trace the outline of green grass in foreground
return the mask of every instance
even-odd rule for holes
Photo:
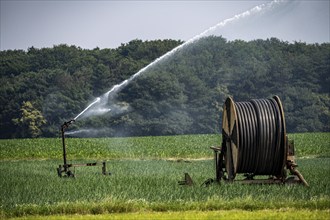
[[[9,217],[32,215],[89,214],[98,214],[147,211],[205,211],[238,209],[247,210],[279,209],[284,208],[322,210],[328,210],[330,206],[330,158],[298,159],[301,173],[310,184],[309,188],[297,185],[243,185],[238,183],[215,185],[206,188],[199,185],[206,179],[214,176],[213,160],[207,160],[183,162],[160,160],[113,160],[108,163],[112,176],[101,176],[99,167],[88,167],[76,169],[77,179],[57,178],[55,169],[60,161],[4,161],[0,163],[0,183],[1,215]],[[183,179],[183,172],[188,172],[196,183],[193,187],[179,186],[177,181]]]
[[[112,172],[111,176],[100,176],[100,167],[92,167],[76,168],[76,179],[58,178],[56,172],[56,167],[63,163],[61,159],[62,155],[60,139],[36,139],[0,140],[0,218],[25,216],[52,215],[76,215],[128,213],[180,212],[195,212],[232,210],[233,209],[257,212],[270,209],[275,212],[288,209],[313,211],[328,214],[330,207],[330,158],[329,133],[308,133],[304,134],[291,134],[290,138],[295,140],[299,169],[309,184],[310,188],[294,185],[242,185],[238,183],[215,185],[207,188],[199,186],[205,179],[214,177],[214,160],[192,160],[188,158],[211,158],[213,154],[209,147],[213,145],[219,145],[221,141],[219,135],[192,135],[157,137],[113,138],[89,139],[67,139],[69,162],[75,163],[92,162],[96,160],[108,160],[108,169]],[[185,172],[189,173],[195,182],[195,186],[189,187],[179,186],[177,182],[182,179]]]
[[[84,215],[46,216],[48,217],[40,216],[33,216],[11,219],[14,220],[41,220],[45,219],[52,220],[82,220],[80,219],[97,220],[110,219],[115,220],[124,219],[147,220],[151,219],[166,220],[170,219],[173,220],[195,220],[226,219],[253,219],[257,220],[262,219],[274,220],[283,219],[297,220],[308,219],[322,219],[327,220],[330,216],[330,210],[315,210],[301,209],[297,210],[293,209],[280,209],[278,210],[259,210],[255,211],[237,210],[206,211],[173,212],[149,212],[127,213],[114,214],[92,215]]]

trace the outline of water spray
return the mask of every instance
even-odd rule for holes
[[[195,36],[184,43],[176,47],[170,51],[161,56],[137,72],[129,78],[120,83],[115,85],[108,91],[101,96],[96,98],[96,99],[74,118],[74,119],[64,123],[61,127],[62,137],[63,150],[63,154],[64,166],[60,165],[58,169],[58,174],[61,178],[63,172],[69,177],[74,175],[69,169],[69,167],[82,166],[95,166],[97,163],[93,163],[85,164],[81,165],[67,164],[66,157],[65,134],[65,129],[81,116],[87,112],[91,112],[95,115],[96,114],[103,114],[112,110],[104,107],[107,105],[109,98],[114,96],[124,88],[133,80],[138,77],[142,74],[147,70],[170,56],[185,47],[199,40],[219,28],[222,28],[231,23],[238,21],[238,20],[270,10],[284,1],[282,0],[275,0],[271,2],[259,5],[245,12],[236,15],[231,18],[224,20],[209,28],[203,32]],[[105,162],[103,162],[102,174],[105,174]],[[93,111],[91,111],[92,107],[94,108],[99,107]]]
[[[98,102],[100,102],[101,98],[99,97],[98,97],[94,100],[96,101],[94,101],[89,105],[80,113],[73,119],[75,120],[84,113],[95,104]]]
[[[195,36],[184,43],[180,45],[169,51],[141,69],[129,78],[120,83],[115,85],[108,91],[103,95],[99,97],[83,111],[74,118],[76,119],[84,113],[91,107],[98,102],[107,103],[109,97],[113,96],[124,88],[133,80],[138,77],[151,67],[164,60],[173,54],[187,46],[214,32],[217,28],[222,28],[231,23],[233,23],[245,18],[265,12],[272,9],[286,1],[282,0],[275,0],[268,3],[266,3],[256,6],[249,10],[224,20],[209,28],[203,32]]]

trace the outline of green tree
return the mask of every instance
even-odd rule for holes
[[[319,131],[329,131],[330,110],[330,79],[329,75],[330,65],[330,44],[307,44],[303,42],[288,43],[275,38],[245,42],[241,40],[229,41],[222,37],[209,36],[187,45],[150,68],[109,100],[112,104],[126,103],[130,110],[116,114],[113,110],[107,115],[78,120],[73,126],[81,128],[95,127],[108,129],[102,135],[108,136],[123,135],[162,135],[192,133],[220,133],[222,106],[226,97],[231,96],[237,101],[244,101],[255,98],[265,98],[278,95],[283,102],[288,132]],[[0,138],[13,138],[17,136],[31,137],[28,132],[28,121],[23,127],[22,114],[22,102],[28,100],[33,103],[34,109],[39,109],[47,123],[42,129],[42,137],[56,137],[59,126],[79,113],[93,100],[117,84],[128,78],[168,51],[182,43],[181,41],[167,40],[144,41],[136,39],[113,49],[95,49],[89,50],[63,44],[48,48],[39,49],[31,47],[27,51],[17,50],[0,51]]]
[[[47,123],[43,116],[41,112],[33,106],[33,105],[30,101],[26,101],[25,103],[24,101],[20,109],[20,117],[18,118],[13,119],[14,124],[15,124],[19,127],[18,134],[21,137],[32,137],[34,138],[40,136],[42,132],[41,131],[41,126]]]

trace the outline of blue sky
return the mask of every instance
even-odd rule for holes
[[[41,48],[61,44],[75,45],[85,49],[102,48],[115,48],[134,39],[150,40],[163,39],[172,39],[186,41],[214,25],[256,6],[270,1],[251,1],[247,0],[237,1],[101,1],[38,1],[21,1],[13,0],[9,1],[1,0],[1,31],[0,50],[17,49],[26,50],[31,47]],[[215,33],[221,35],[230,40],[238,39],[249,40],[260,38],[276,37],[282,40],[291,42],[296,41],[301,41],[309,43],[317,43],[330,42],[329,19],[329,0],[297,1],[284,2],[282,6],[254,19],[243,20],[234,25],[229,24]]]

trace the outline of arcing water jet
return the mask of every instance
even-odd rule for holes
[[[238,14],[231,18],[225,20],[209,28],[200,34],[194,37],[161,56],[143,68],[133,75],[128,79],[118,84],[113,86],[109,91],[102,95],[103,96],[98,97],[81,112],[72,120],[64,123],[61,127],[63,147],[63,152],[64,164],[59,166],[57,170],[60,177],[62,177],[62,173],[65,173],[65,176],[74,177],[74,173],[69,170],[70,167],[81,166],[95,166],[97,163],[79,164],[68,164],[66,160],[65,132],[65,129],[72,123],[84,114],[89,115],[103,114],[110,111],[112,109],[107,108],[109,100],[109,98],[112,98],[119,92],[124,88],[133,80],[138,77],[142,74],[148,69],[159,63],[178,51],[191,44],[208,35],[217,29],[244,18],[264,12],[273,8],[283,2],[279,0],[274,0],[274,1],[257,6],[245,12]],[[105,168],[105,162],[103,162],[102,173],[106,175]]]
[[[100,96],[99,98],[98,96],[92,103],[85,108],[82,112],[77,115],[74,119],[75,120],[89,109],[95,104],[101,100]]]
[[[236,22],[242,19],[268,11],[273,9],[284,2],[286,2],[282,0],[274,0],[274,1],[267,3],[262,4],[242,13],[236,15],[231,18],[226,19],[209,28],[203,32],[195,36],[184,43],[176,47],[170,51],[161,56],[146,66],[133,75],[128,79],[118,84],[113,86],[110,90],[103,95],[97,98],[98,99],[91,104],[74,118],[76,119],[83,114],[90,108],[94,105],[93,109],[94,108],[98,108],[103,107],[108,103],[108,98],[115,95],[128,85],[131,81],[138,77],[142,74],[147,70],[157,64],[169,57],[178,51],[189,45],[210,34],[219,28],[222,28],[231,23]],[[95,115],[94,113],[89,115]]]

